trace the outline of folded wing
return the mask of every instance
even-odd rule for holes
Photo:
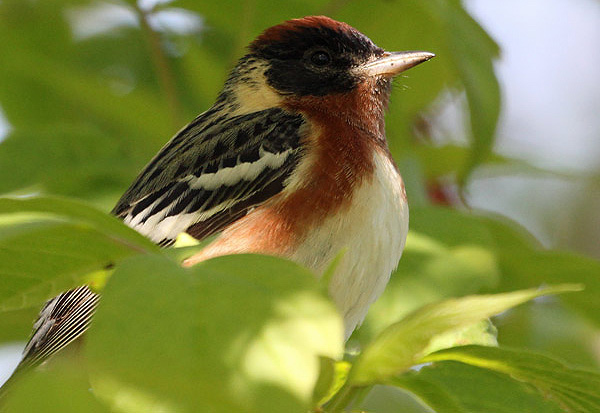
[[[215,233],[243,216],[252,208],[278,193],[285,187],[287,179],[297,165],[300,154],[301,131],[304,123],[302,116],[275,108],[222,120],[217,113],[206,112],[175,136],[146,167],[118,203],[113,212],[127,224],[161,245],[171,244],[179,233],[187,231],[193,236],[200,239]]]

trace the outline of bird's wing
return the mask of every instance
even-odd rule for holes
[[[17,369],[22,370],[37,365],[79,337],[87,328],[98,303],[99,295],[90,290],[86,285],[65,292],[48,301],[40,312],[30,339],[24,350],[22,359]]]
[[[200,239],[215,233],[246,214],[248,210],[278,193],[285,187],[287,179],[298,163],[301,149],[300,142],[304,117],[276,108],[232,117],[219,116],[219,112],[206,112],[177,134],[157,155],[142,172],[114,208],[113,213],[123,219],[127,224],[161,245],[169,245],[179,233],[187,231],[196,238]]]

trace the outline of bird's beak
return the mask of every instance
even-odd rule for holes
[[[406,51],[404,52],[386,52],[380,57],[367,63],[361,67],[361,71],[368,76],[377,76],[392,77],[417,65],[433,58],[435,54],[423,51]]]

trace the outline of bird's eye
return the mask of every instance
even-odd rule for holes
[[[331,56],[325,51],[319,50],[321,51],[316,51],[311,54],[310,59],[313,64],[317,66],[324,66],[328,65],[331,61]]]

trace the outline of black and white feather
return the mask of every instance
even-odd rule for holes
[[[18,368],[23,369],[38,365],[50,356],[66,346],[79,337],[87,328],[98,303],[99,295],[90,290],[86,285],[65,292],[48,301],[40,312],[34,326],[32,335],[23,352],[23,358]]]
[[[228,117],[222,111],[214,109],[207,111],[175,136],[146,167],[116,205],[112,212],[123,219],[125,223],[161,245],[168,245],[181,233],[186,231],[196,238],[200,239],[220,231],[226,226],[244,215],[252,208],[281,191],[298,162],[301,152],[301,131],[304,121],[301,115],[289,113],[279,107],[251,113]]]

